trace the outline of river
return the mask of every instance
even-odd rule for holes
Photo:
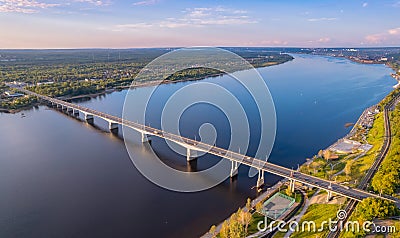
[[[228,179],[220,185],[205,191],[193,193],[178,193],[161,188],[145,179],[131,162],[120,133],[116,135],[106,132],[107,124],[103,121],[95,119],[96,128],[45,106],[14,114],[0,113],[0,237],[8,238],[15,237],[197,237],[207,231],[211,225],[219,223],[245,202],[246,198],[257,196],[253,188],[257,178],[248,178],[248,167],[240,166],[238,179],[232,181]],[[365,108],[379,102],[397,82],[390,76],[391,69],[383,65],[362,65],[345,59],[310,55],[294,55],[294,60],[281,65],[258,69],[268,85],[275,103],[277,118],[277,132],[274,148],[268,161],[289,167],[296,167],[304,161],[346,134],[351,129],[344,126],[347,122],[355,122]],[[221,111],[205,103],[191,107],[182,115],[180,127],[182,134],[192,138],[198,136],[198,128],[205,122],[213,124],[218,132],[217,145],[223,147],[229,145],[229,123]],[[249,96],[241,91],[229,76],[224,76],[204,79],[203,82],[217,83],[237,95],[249,116],[251,136],[248,155],[254,155],[260,134],[256,110]],[[85,106],[115,115],[121,115],[126,90],[100,96],[88,101],[76,102]],[[159,86],[159,97],[151,108],[149,115],[151,126],[160,127],[159,116],[164,102],[172,93],[185,86],[197,82],[182,82]],[[184,157],[176,155],[162,140],[153,139],[152,148],[165,163],[182,170],[194,169],[188,167]],[[206,155],[198,159],[196,170],[204,169],[218,161],[214,156]],[[144,159],[150,155],[150,148],[139,143],[134,154]],[[266,185],[271,185],[280,178],[267,174]],[[138,88],[138,93],[149,88]]]

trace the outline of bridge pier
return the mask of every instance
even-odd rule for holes
[[[191,161],[197,159],[197,151],[189,149],[188,147],[187,150],[187,161]]]
[[[85,114],[85,118],[86,122],[90,124],[94,124],[94,119],[93,115],[89,114]]]
[[[290,182],[289,187],[290,191],[293,193],[295,189],[295,180],[291,179],[288,181]]]
[[[144,134],[146,133],[141,133],[141,139],[142,143],[144,143],[151,142],[151,138],[150,135]]]
[[[62,106],[62,111],[67,111],[68,109],[68,107],[66,106]]]
[[[239,162],[233,161],[231,161],[231,166],[230,177],[232,178],[238,175],[238,172]]]
[[[56,107],[58,108],[62,108],[62,105],[61,104],[57,104]]]
[[[69,108],[71,107],[67,108],[67,111],[68,113],[72,113],[73,112],[73,108]]]
[[[75,116],[79,116],[79,110],[75,109],[73,111],[73,115]]]
[[[257,183],[256,187],[259,188],[261,188],[264,184],[264,172],[263,170],[259,170]]]
[[[326,202],[329,202],[331,200],[332,196],[332,192],[328,190],[327,193],[327,197]]]
[[[109,124],[109,129],[111,133],[118,133],[118,123],[115,123],[110,121]]]

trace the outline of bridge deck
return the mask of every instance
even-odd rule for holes
[[[323,179],[309,175],[258,159],[247,156],[231,151],[211,145],[187,138],[160,130],[155,128],[130,121],[111,115],[78,105],[35,93],[21,88],[18,89],[27,94],[33,95],[44,100],[76,110],[99,117],[110,122],[120,124],[146,134],[169,140],[179,144],[184,145],[188,148],[209,153],[226,159],[244,164],[251,167],[283,177],[314,187],[322,189],[359,201],[369,197],[377,197],[389,200],[394,202],[399,203],[398,199],[391,197],[384,197],[359,189],[354,189]]]

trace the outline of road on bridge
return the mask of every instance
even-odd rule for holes
[[[155,136],[172,141],[183,146],[190,149],[209,153],[229,160],[235,162],[249,166],[257,169],[261,172],[268,172],[288,179],[292,181],[297,182],[338,194],[354,200],[359,201],[369,197],[376,197],[392,201],[396,203],[400,204],[399,200],[397,198],[380,196],[360,189],[351,188],[323,179],[309,175],[255,158],[250,157],[239,153],[221,148],[177,135],[135,122],[130,121],[111,115],[78,105],[32,92],[22,88],[17,88],[24,93],[35,96],[45,101],[49,102],[79,111],[86,114],[90,114],[113,123],[117,123],[145,134]],[[374,167],[373,171],[377,169]]]

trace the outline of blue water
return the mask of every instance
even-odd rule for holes
[[[227,180],[222,184],[206,191],[189,194],[168,191],[153,184],[143,177],[133,165],[127,153],[120,134],[116,136],[106,132],[107,124],[103,121],[95,119],[96,128],[45,106],[34,109],[17,114],[0,114],[0,151],[0,237],[196,237],[207,231],[211,225],[218,223],[245,202],[246,198],[257,196],[254,190],[255,178],[248,178],[248,168],[240,166],[238,179],[233,181]],[[365,108],[380,101],[397,82],[390,76],[392,70],[382,65],[361,65],[344,59],[306,55],[294,55],[294,60],[281,65],[258,69],[269,87],[274,101],[277,115],[277,131],[275,145],[268,161],[289,167],[295,167],[348,132],[350,128],[344,128],[345,123],[354,122]],[[229,121],[220,109],[206,104],[197,104],[187,109],[182,115],[179,126],[182,134],[192,138],[199,138],[198,129],[205,121],[214,125],[218,135],[216,145],[226,147],[229,143]],[[244,107],[249,121],[251,136],[247,155],[254,155],[261,135],[257,110],[249,94],[229,76],[204,79],[202,82],[216,83],[228,89],[236,96]],[[170,150],[165,142],[154,138],[151,147],[169,165],[182,170],[201,170],[215,164],[219,159],[208,154],[199,158],[195,167],[189,167],[183,157]],[[157,96],[149,105],[147,121],[154,127],[159,127],[161,110],[167,98],[179,89],[197,82],[183,82],[159,86]],[[126,90],[94,98],[81,104],[110,114],[121,115]],[[145,158],[149,156],[151,148],[136,143],[136,155]],[[267,174],[266,183],[272,184],[279,178]],[[136,89],[138,94],[148,88]],[[242,76],[246,78],[246,71],[242,71]]]

